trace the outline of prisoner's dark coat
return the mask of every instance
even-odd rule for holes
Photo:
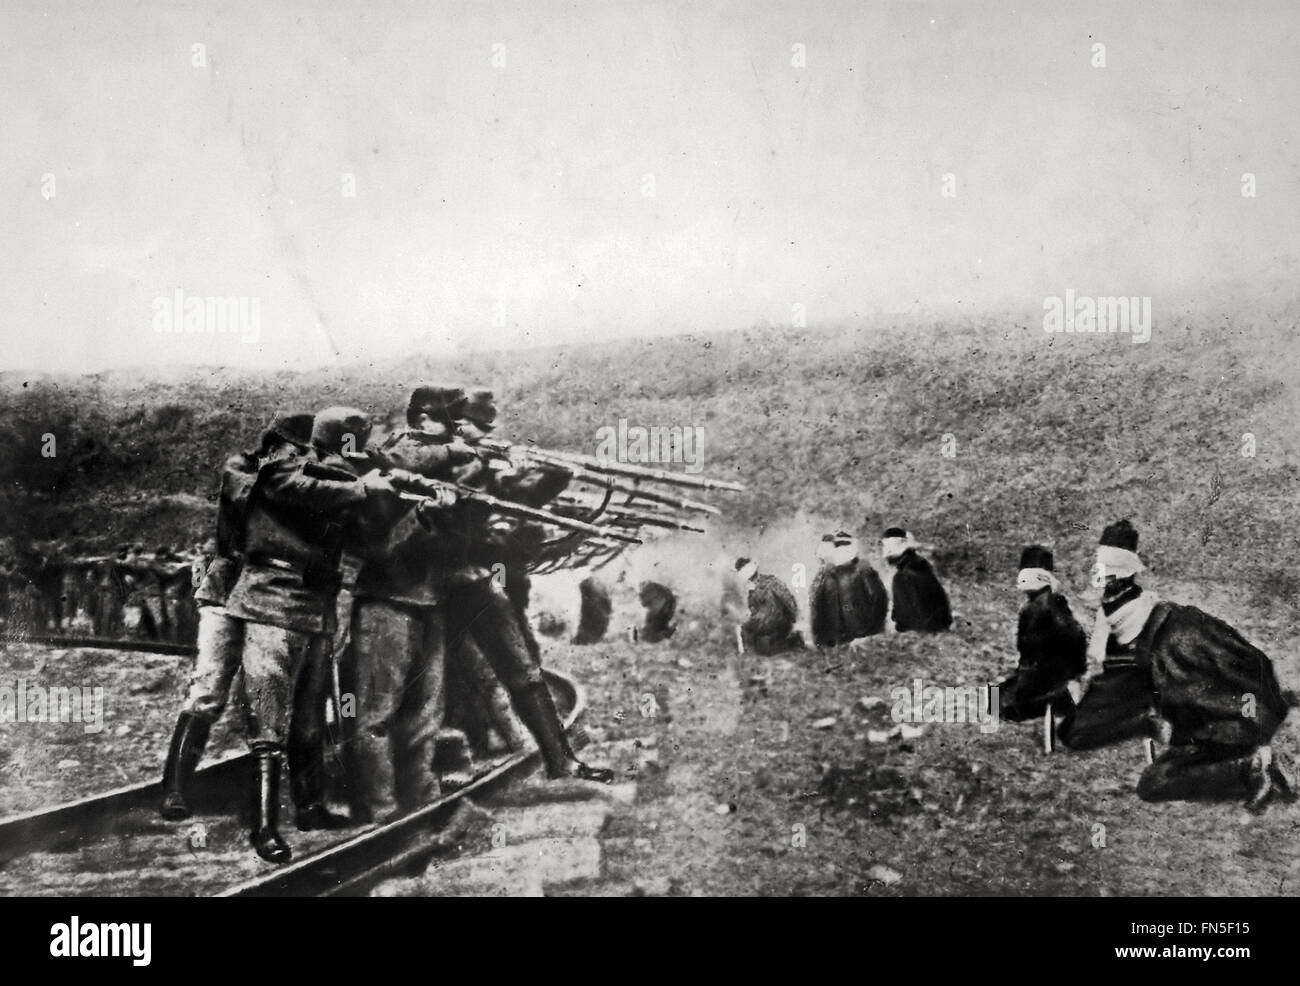
[[[607,588],[593,576],[587,576],[579,585],[581,599],[579,629],[573,640],[575,644],[592,644],[601,641],[608,629],[612,613],[612,602]]]
[[[810,616],[812,637],[818,646],[835,646],[862,637],[881,633],[884,629],[888,608],[888,597],[882,581],[874,568],[855,559],[847,565],[823,568],[815,577],[810,590]]]
[[[1287,714],[1288,706],[1270,659],[1226,623],[1194,607],[1158,601],[1135,644],[1149,663],[1157,710],[1173,727],[1172,745],[1207,744],[1247,747],[1268,743]]]
[[[674,594],[667,587],[650,581],[641,587],[640,600],[645,609],[645,620],[640,632],[640,639],[646,642],[655,643],[672,636],[676,628],[671,624],[676,608],[676,600]]]
[[[898,632],[918,631],[927,632],[947,631],[951,626],[952,618],[949,600],[930,563],[910,548],[898,560],[892,582],[893,621]]]
[[[757,574],[748,594],[749,617],[744,626],[747,631],[757,636],[782,637],[790,633],[797,618],[797,604],[791,591],[779,578],[768,574]]]
[[[1065,596],[1045,588],[1029,598],[1019,613],[1017,637],[1019,660],[1017,670],[999,686],[1000,716],[1010,721],[1022,721],[1042,715],[1050,701],[1061,698],[1066,681],[1083,675],[1087,667],[1087,636],[1073,614]]]

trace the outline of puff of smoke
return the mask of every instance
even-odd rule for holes
[[[793,516],[749,529],[715,523],[702,536],[667,533],[624,553],[619,560],[597,573],[610,588],[616,612],[610,629],[634,622],[639,612],[638,589],[643,581],[657,581],[675,592],[681,617],[717,617],[743,618],[746,590],[734,568],[735,558],[743,556],[755,559],[761,573],[774,575],[790,586],[799,604],[802,618],[807,617],[807,589],[819,566],[815,553],[823,534],[842,529],[854,530],[854,524],[801,512]],[[589,572],[562,571],[534,579],[533,598],[537,607],[563,616],[576,628],[579,608],[578,584]],[[875,531],[857,530],[860,545],[872,545]],[[862,562],[873,563],[870,551],[863,550]]]

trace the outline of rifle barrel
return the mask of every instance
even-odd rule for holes
[[[505,455],[515,452],[538,461],[571,471],[576,467],[599,474],[617,476],[639,481],[652,481],[697,489],[743,492],[745,487],[736,483],[640,466],[610,462],[601,458],[578,453],[561,452],[518,445],[491,439],[480,440],[480,446],[496,454]]]
[[[497,498],[470,487],[457,484],[455,488],[460,499],[480,503],[503,515],[531,519],[573,531],[581,532],[595,538],[610,539],[627,544],[642,544],[641,539],[573,519],[562,517],[540,508],[534,508]],[[398,495],[403,499],[415,501],[428,501],[432,498],[415,493],[402,492]]]

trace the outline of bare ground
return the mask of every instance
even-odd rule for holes
[[[1133,790],[1145,760],[1137,742],[1091,754],[1041,754],[1033,726],[1004,723],[986,734],[973,724],[929,724],[918,739],[871,742],[868,734],[891,726],[887,705],[865,710],[861,698],[884,698],[918,677],[938,686],[995,682],[1012,666],[1016,595],[1011,589],[951,584],[958,621],[949,635],[877,637],[866,654],[809,652],[768,659],[736,654],[730,623],[713,613],[683,611],[678,637],[659,645],[634,644],[620,637],[587,648],[545,640],[546,662],[576,675],[589,689],[588,731],[594,754],[620,746],[637,748],[619,762],[625,781],[636,781],[634,801],[614,807],[600,834],[603,856],[600,875],[564,883],[562,893],[685,895],[1294,895],[1300,887],[1300,808],[1275,805],[1258,818],[1229,803],[1144,804]],[[0,723],[0,796],[6,815],[156,776],[188,669],[181,658],[5,645],[2,684],[104,686],[104,729],[89,734],[82,723]],[[1291,613],[1214,586],[1162,586],[1164,596],[1200,604],[1235,624],[1273,656],[1288,688],[1300,682],[1299,633]],[[211,753],[239,745],[228,720],[215,733]],[[1295,757],[1295,722],[1289,720],[1278,737],[1278,747]],[[209,837],[235,845],[243,834],[234,826],[213,826]],[[635,616],[630,598],[619,598],[621,615]],[[210,864],[224,865],[226,845]]]

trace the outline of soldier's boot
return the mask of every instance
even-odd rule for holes
[[[354,823],[350,818],[333,812],[329,809],[325,795],[325,767],[323,749],[304,749],[302,745],[290,741],[288,755],[292,798],[295,808],[296,827],[301,831],[324,830],[335,830],[352,827]]]
[[[179,714],[173,733],[162,777],[163,798],[160,807],[162,817],[169,820],[179,820],[191,817],[192,811],[188,799],[188,792],[194,774],[207,742],[211,724],[208,720],[189,711],[183,711]]]
[[[474,779],[474,763],[471,743],[466,731],[454,728],[442,728],[437,734],[432,761],[432,774],[438,779],[440,793],[450,793],[469,785]]]
[[[292,851],[278,831],[280,780],[280,748],[274,744],[257,748],[253,751],[256,768],[256,803],[254,807],[253,828],[250,834],[250,843],[261,858],[271,863],[284,864],[292,859]]]
[[[615,776],[612,769],[591,766],[578,759],[572,748],[548,687],[543,683],[531,683],[515,695],[515,708],[524,724],[536,739],[549,777],[553,779],[568,777],[611,784]]]

